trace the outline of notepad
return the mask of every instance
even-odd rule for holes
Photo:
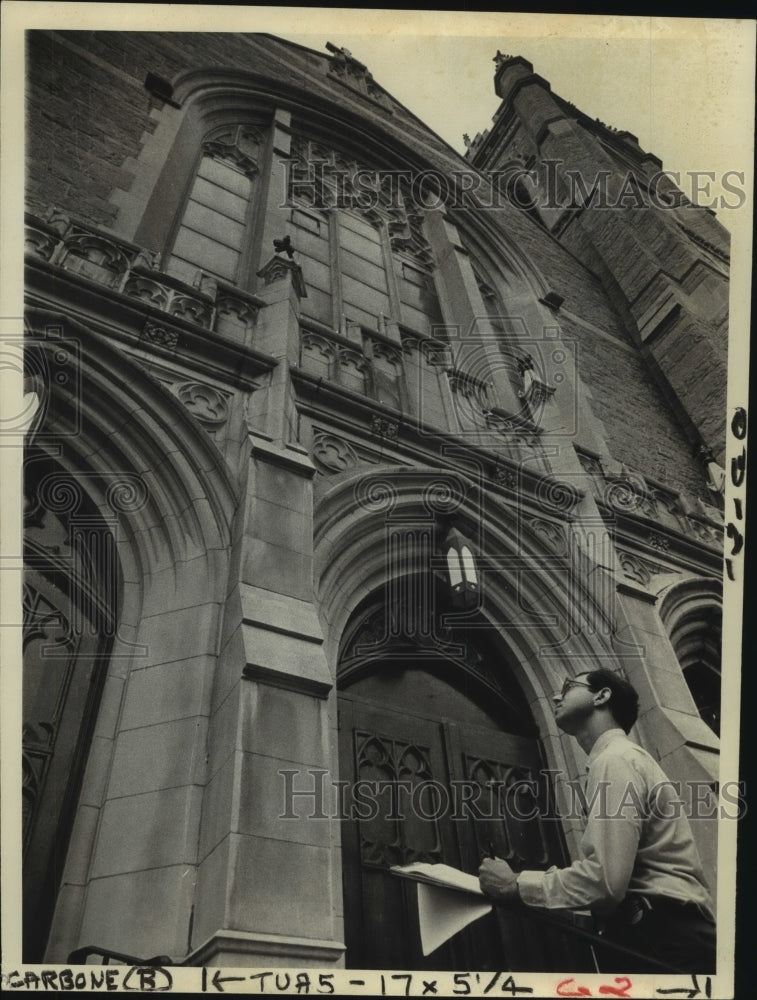
[[[451,937],[492,910],[492,904],[488,902],[480,888],[478,877],[443,864],[416,863],[406,866],[394,866],[389,870],[395,875],[417,882],[418,911],[422,953],[426,956],[438,948]]]

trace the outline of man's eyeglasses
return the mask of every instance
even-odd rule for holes
[[[591,686],[588,682],[574,679],[566,679],[561,690],[560,697],[563,699],[570,689],[577,686],[583,686],[590,688]]]

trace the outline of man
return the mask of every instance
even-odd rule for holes
[[[580,858],[567,868],[515,873],[504,860],[486,859],[478,872],[483,893],[500,902],[520,900],[527,905],[552,909],[591,909],[606,939],[682,972],[699,973],[715,972],[715,927],[712,905],[689,823],[682,810],[683,802],[655,760],[647,752],[626,738],[638,715],[638,695],[634,688],[613,671],[600,669],[566,680],[560,694],[554,697],[556,725],[574,737],[588,756],[586,797],[589,813],[581,843]],[[602,971],[657,972],[660,968],[643,959],[604,949],[611,964]]]

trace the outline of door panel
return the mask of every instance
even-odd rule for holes
[[[538,782],[542,765],[539,741],[498,731],[491,714],[468,700],[462,709],[459,695],[445,700],[463,720],[425,714],[444,707],[447,684],[428,671],[406,671],[385,688],[387,705],[375,699],[381,686],[367,677],[340,695],[339,710],[341,779],[348,782],[343,829],[345,931],[349,968],[546,970],[576,967],[563,935],[539,927],[524,909],[495,909],[427,957],[421,956],[415,885],[388,873],[390,865],[423,861],[441,863],[475,873],[489,845],[515,869],[544,868],[563,861],[560,833],[534,814],[543,796]],[[420,687],[429,692],[419,705]]]
[[[24,602],[25,625],[23,679],[22,777],[24,961],[41,962],[62,871],[75,807],[100,686],[102,640],[91,625],[80,616],[75,630],[72,624],[76,615],[70,601],[62,590],[39,572],[27,569]]]

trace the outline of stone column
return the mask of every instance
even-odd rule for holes
[[[210,778],[203,803],[199,868],[190,962],[217,965],[327,966],[341,963],[343,953],[338,892],[339,824],[331,794],[332,745],[328,713],[334,687],[313,598],[312,557],[312,463],[298,446],[275,443],[253,434],[245,508],[241,513],[235,548],[238,558],[237,581],[229,595],[213,694],[208,744]]]

